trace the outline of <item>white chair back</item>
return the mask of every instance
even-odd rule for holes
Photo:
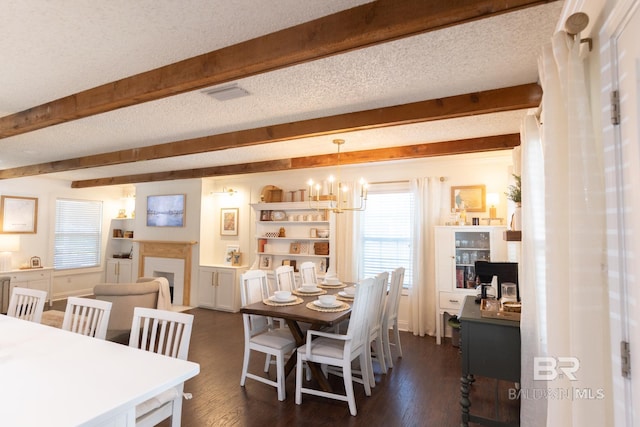
[[[111,302],[86,298],[70,297],[68,298],[62,325],[61,329],[100,339],[105,339],[106,337],[112,304]]]
[[[269,297],[269,290],[267,276],[266,272],[262,270],[249,270],[241,276],[241,301],[243,306],[262,301]],[[243,317],[245,338],[249,339],[254,336],[269,329],[273,324],[273,320],[265,316],[253,315],[245,315]]]
[[[44,306],[47,295],[47,291],[18,287],[14,287],[12,292],[7,311],[7,315],[13,317],[37,323],[41,323],[42,314],[44,310]]]
[[[373,305],[375,296],[375,281],[372,277],[364,280],[357,285],[347,331],[346,335],[351,338],[351,353],[361,352],[365,345],[369,345],[369,325],[372,311],[371,306]]]
[[[135,307],[129,344],[132,347],[183,360],[187,360],[194,315],[170,311],[139,307]]]
[[[135,348],[175,358],[187,360],[194,316],[190,314],[150,308],[135,307],[132,324],[129,346]],[[172,426],[181,426],[182,402],[183,396],[190,398],[190,393],[184,393],[184,383],[180,384],[145,401],[136,406],[136,427],[151,427],[170,417]]]
[[[295,275],[293,267],[284,265],[286,266],[280,266],[276,268],[274,274],[275,278],[276,290],[282,290],[293,291],[296,287]]]
[[[299,270],[301,279],[301,283],[306,284],[318,284],[318,281],[316,269],[316,265],[313,261],[308,261],[303,263],[299,266]]]
[[[385,362],[388,368],[393,368],[393,359],[391,353],[391,346],[395,347],[400,357],[402,357],[402,350],[399,331],[398,320],[398,312],[400,299],[404,281],[405,267],[398,267],[393,272],[390,283],[389,295],[386,303],[382,327],[382,333],[385,356]],[[395,340],[391,343],[390,334],[390,328]]]

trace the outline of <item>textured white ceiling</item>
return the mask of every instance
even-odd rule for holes
[[[16,167],[257,127],[528,83],[537,81],[537,57],[555,29],[564,2],[560,1],[527,9],[239,80],[238,84],[252,95],[222,103],[196,91],[91,117],[0,140],[0,169]],[[39,0],[3,0],[3,21],[0,27],[0,116],[12,113],[111,81],[194,56],[361,4],[367,1],[345,0],[304,1],[294,0],[220,0],[72,2],[58,3]],[[186,169],[334,152],[333,135],[177,158],[61,173],[52,176],[76,180],[150,172]],[[458,139],[518,132],[522,111],[344,134],[346,151]]]

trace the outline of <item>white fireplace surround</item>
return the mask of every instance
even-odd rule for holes
[[[184,279],[185,261],[182,259],[155,257],[147,256],[146,258],[143,277],[166,277],[163,275],[157,273],[171,273],[173,276],[173,284],[170,279],[169,281],[173,288],[173,293],[172,304],[183,301],[184,289]]]
[[[139,250],[138,276],[154,277],[153,271],[174,273],[174,292],[172,304],[189,306],[191,297],[192,246],[198,242],[192,241],[185,242],[171,241],[152,241],[138,240]]]

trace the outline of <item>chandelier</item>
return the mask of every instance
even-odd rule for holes
[[[340,146],[346,142],[342,139],[334,139],[333,143],[337,145],[338,149],[337,156],[337,177],[330,175],[328,178],[328,184],[325,190],[325,194],[321,194],[322,185],[311,180],[308,181],[309,201],[310,208],[317,209],[327,209],[336,213],[341,213],[347,211],[362,211],[366,209],[367,191],[368,186],[366,182],[363,178],[360,179],[355,194],[359,194],[357,205],[349,206],[349,187],[341,181],[340,158]],[[329,201],[329,207],[321,206],[321,201]]]

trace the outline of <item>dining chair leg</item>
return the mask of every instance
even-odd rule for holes
[[[265,357],[264,372],[267,373],[268,373],[270,368],[271,362],[271,356],[270,354],[266,354]]]
[[[356,416],[357,412],[354,393],[352,376],[351,365],[350,363],[346,363],[343,367],[343,376],[345,392],[350,412],[352,416]]]
[[[371,358],[366,356],[366,352],[362,352],[359,357],[359,361],[361,366],[362,377],[363,381],[362,381],[365,391],[365,396],[371,396],[371,392],[370,379],[373,375],[373,374],[369,367]],[[369,361],[369,363],[366,362]]]
[[[278,401],[284,401],[286,397],[285,383],[284,366],[283,355],[276,355],[277,377],[277,383]]]
[[[295,399],[295,403],[299,406],[302,402],[302,394],[301,390],[302,386],[302,368],[303,362],[299,354],[300,350],[298,352],[296,368],[296,378]]]
[[[395,344],[397,348],[399,357],[402,357],[402,350],[398,325],[397,320],[394,323],[393,327],[395,336]]]
[[[387,369],[389,369],[393,368],[393,359],[391,353],[391,345],[389,337],[389,330],[387,329],[388,330],[384,331],[382,336],[383,338],[384,355]]]
[[[173,399],[172,404],[171,427],[181,427],[182,402],[184,387],[184,382],[179,388],[178,398]]]
[[[376,351],[376,359],[380,366],[382,373],[387,374],[387,368],[386,366],[384,350],[382,333],[380,331],[375,341]]]
[[[244,387],[246,381],[248,370],[250,355],[250,351],[251,351],[247,346],[245,349],[243,361],[243,365],[241,378],[240,385]]]

